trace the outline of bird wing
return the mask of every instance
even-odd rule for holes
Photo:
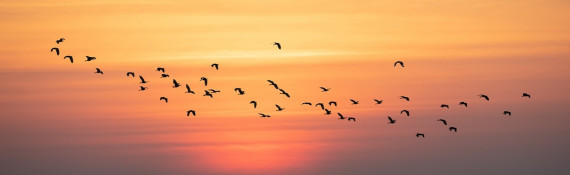
[[[139,76],[140,79],[143,83],[145,81],[143,77],[140,75]]]
[[[173,84],[178,84],[178,83],[174,78],[173,80]]]

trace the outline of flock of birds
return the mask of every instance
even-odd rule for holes
[[[285,97],[290,98],[290,94],[283,89],[281,89],[273,80],[267,80],[268,85],[278,90],[280,94],[284,95]],[[219,93],[222,91],[209,88],[211,89],[205,89],[203,96],[213,98],[215,93]],[[140,82],[139,91],[147,91],[149,88],[143,85],[149,82],[144,79],[142,75],[139,75]],[[333,112],[326,108],[324,103],[316,103],[314,107],[319,107],[326,113],[323,115],[331,115]],[[161,73],[160,78],[170,78],[170,74],[166,74],[165,67],[157,67],[156,70]],[[344,120],[356,122],[356,117],[345,117],[340,113],[336,112],[340,120]],[[186,111],[186,116],[196,116],[196,111],[192,109]],[[195,94],[195,92],[190,88],[189,84],[185,84],[186,92],[184,93]],[[182,85],[174,79],[172,79],[172,88],[177,88]],[[208,87],[208,78],[202,76],[199,81],[204,82],[204,87]],[[56,55],[60,56],[60,51],[59,47],[53,47],[50,52],[55,52]],[[404,61],[395,61],[394,67],[400,66],[400,67],[404,68]],[[244,95],[245,91],[240,88],[235,88],[234,91],[239,95]],[[72,55],[67,55],[62,58],[67,59],[72,63],[74,63],[74,59]],[[389,116],[387,116],[388,124],[395,124],[396,120]],[[94,61],[97,57],[86,56],[85,62]],[[480,94],[479,97],[489,102],[490,98],[485,94]],[[275,103],[276,111],[282,111],[286,109]],[[410,110],[402,110],[399,114],[405,114],[406,116],[410,116]],[[272,116],[264,113],[258,113],[261,118],[268,118]],[[250,101],[250,103],[254,109],[258,106],[258,101]],[[444,119],[438,119],[437,122],[440,122],[447,127],[448,122]],[[332,88],[320,87],[321,92],[328,92]],[[214,63],[209,66],[217,70],[219,69],[219,64]],[[103,71],[99,68],[96,68],[94,73],[103,75]],[[135,72],[127,72],[126,77],[135,77]],[[337,106],[337,101],[329,101],[328,106]],[[459,106],[468,107],[468,103],[463,101],[459,102]],[[451,125],[448,129],[452,132],[457,132],[457,128]],[[275,42],[272,44],[277,47],[277,49],[281,50],[281,43]],[[57,45],[65,41],[65,38],[61,38],[55,41]],[[526,93],[522,93],[522,98],[531,98],[530,94]],[[161,100],[168,104],[168,98],[163,96],[158,99]],[[376,105],[382,104],[383,100],[373,99]],[[416,133],[416,137],[426,138],[424,133]],[[410,98],[406,96],[400,96],[399,98],[406,101],[410,101]],[[359,101],[352,99],[350,99],[352,105],[358,105]],[[313,106],[313,103],[309,102],[302,102],[301,105]],[[451,107],[447,104],[441,104],[440,107],[449,109]],[[511,111],[503,111],[503,115],[511,116]]]

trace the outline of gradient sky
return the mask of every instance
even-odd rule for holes
[[[562,0],[478,1],[454,0],[345,1],[327,0],[302,1],[294,0],[266,1],[253,0],[235,1],[144,1],[4,1],[0,2],[0,117],[0,174],[343,174],[570,174],[570,131],[568,114],[570,81],[570,2]],[[327,116],[318,108],[299,105],[303,102],[325,102],[338,100],[339,106],[326,108],[356,118],[357,122],[338,120],[336,115]],[[154,68],[165,67],[168,74],[183,84],[188,83],[197,95],[184,94],[184,88],[171,89],[171,79],[162,79]],[[124,76],[129,70],[148,79],[149,91],[138,92],[138,79]],[[289,100],[267,84],[269,78],[292,95]],[[212,99],[201,95],[206,88],[222,90]],[[453,134],[438,121],[440,117],[459,130]],[[392,67],[395,60],[404,60],[406,68]],[[247,95],[239,96],[232,90],[237,87],[244,89]],[[198,117],[185,117],[188,109],[195,109]],[[198,80],[204,75],[210,80],[207,88]],[[63,55],[74,55],[74,65],[63,59]],[[60,47],[60,57],[48,51],[53,47]],[[94,62],[83,62],[86,55],[98,57]],[[410,118],[398,113],[404,108],[411,111]],[[386,116],[392,116],[398,123],[389,126]],[[278,50],[271,44],[276,41],[282,43],[284,49]],[[485,93],[492,99],[487,102],[476,96]],[[331,87],[331,92],[321,93],[319,86]],[[532,99],[520,98],[523,91],[532,94]],[[211,63],[220,63],[220,71],[210,68]],[[270,114],[272,118],[259,118],[258,112]],[[469,108],[457,106],[460,101],[469,102]],[[259,102],[258,108],[252,110],[251,99]],[[160,96],[169,97],[169,104],[159,101]],[[400,95],[410,96],[411,102],[400,100]],[[102,68],[104,75],[94,74],[96,67]],[[507,118],[501,114],[508,109],[513,115]],[[60,36],[67,39],[61,44],[54,43]],[[287,109],[275,112],[275,103]],[[382,99],[384,104],[374,105],[373,99]],[[425,133],[426,138],[415,138],[417,132]],[[438,108],[442,104],[450,104],[450,110]],[[349,99],[359,100],[361,104],[351,105]]]

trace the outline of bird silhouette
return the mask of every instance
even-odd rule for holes
[[[459,105],[464,105],[466,107],[469,105],[467,103],[462,101],[462,102],[459,103]]]
[[[410,101],[410,98],[406,96],[400,96],[400,99],[403,99],[407,101]]]
[[[184,93],[188,93],[195,94],[195,92],[191,90],[189,85],[187,83],[186,86],[187,91]]]
[[[437,121],[441,121],[444,125],[448,125],[447,124],[446,120],[442,119],[438,119]]]
[[[480,94],[479,97],[481,98],[485,98],[485,100],[489,101],[489,97],[488,96],[484,94]]]
[[[504,111],[503,113],[504,115],[508,115],[511,116],[511,112],[509,111]]]
[[[394,67],[395,67],[399,64],[402,66],[400,67],[404,67],[404,63],[401,61],[397,61],[394,63]]]
[[[92,61],[96,59],[96,57],[86,56],[86,58],[85,62]]]
[[[342,119],[340,120],[345,119],[346,119],[341,113],[337,113],[339,117],[339,119]]]
[[[282,89],[278,89],[282,92],[279,94],[282,94],[286,96],[288,98],[290,98],[290,95]]]
[[[208,80],[206,77],[201,77],[200,81],[204,81],[205,86],[207,86]]]
[[[449,105],[445,104],[443,104],[439,107],[444,108],[448,108],[449,110]]]
[[[218,70],[218,66],[220,66],[216,63],[214,63],[210,66],[213,67],[217,70]]]
[[[219,90],[211,89],[207,89],[212,93],[217,93],[222,91]]]
[[[408,110],[402,110],[400,113],[400,114],[405,113],[406,113],[407,116],[411,116],[410,115]]]
[[[350,99],[350,100],[352,103],[352,105],[355,105],[359,104],[359,101],[355,101],[354,99]]]
[[[58,44],[64,41],[66,39],[62,38],[59,38],[61,39],[56,40],[57,45]]]
[[[331,111],[327,109],[324,109],[326,113],[324,114],[326,115],[330,115],[331,113]]]
[[[531,98],[530,94],[526,93],[524,93],[523,92],[522,97],[526,97]]]
[[[191,112],[193,116],[196,116],[196,114],[194,110],[188,110],[187,112],[187,116],[191,115],[190,114]]]
[[[96,68],[96,72],[95,73],[103,74],[103,72],[98,68]]]
[[[315,107],[320,106],[322,110],[326,109],[324,108],[324,104],[322,103],[317,103],[315,106]]]
[[[422,133],[418,133],[417,132],[416,137],[420,138],[418,137],[422,136],[420,137],[425,138],[425,135]]]
[[[244,95],[245,92],[240,88],[236,88],[233,90],[238,92],[238,95]]]
[[[275,105],[277,108],[276,112],[277,111],[281,111],[285,108],[281,108],[279,105],[275,104]]]
[[[53,48],[51,48],[50,52],[53,52],[55,50],[56,51],[56,55],[59,55],[60,51],[59,53],[59,48],[55,47]]]
[[[165,72],[165,68],[161,67],[157,67],[156,70],[157,71],[162,71],[164,73]]]
[[[262,114],[264,113],[259,113],[259,115],[263,118],[268,117],[272,117],[270,115]]]
[[[393,119],[389,116],[388,115],[389,124],[393,124],[397,121]]]
[[[275,89],[279,89],[277,84],[276,84],[271,80],[266,80],[271,83],[269,85],[276,87],[275,88]]]
[[[330,107],[331,106],[334,104],[334,106],[337,106],[337,102],[335,101],[331,101],[328,103]]]
[[[281,44],[277,42],[273,42],[275,43],[272,45],[276,45],[279,50],[281,50]]]
[[[168,98],[164,97],[160,97],[160,100],[164,100],[166,104],[167,102],[168,104]]]
[[[257,102],[255,101],[250,101],[250,104],[253,104],[253,107],[256,108],[257,104]]]
[[[167,74],[163,73],[162,75],[161,73],[161,78],[165,78],[169,77],[169,74]]]
[[[209,91],[205,90],[204,89],[205,93],[203,96],[211,96],[209,97],[213,98],[213,96]]]
[[[377,103],[375,103],[376,105],[381,104],[382,104],[383,100],[379,100],[375,99],[373,100]]]
[[[347,118],[349,122],[350,121],[352,120],[354,123],[356,121],[354,117],[349,117]]]
[[[64,57],[64,59],[69,58],[70,62],[73,63],[73,57],[69,55],[68,55]]]
[[[322,90],[322,92],[326,92],[330,90],[330,88],[320,87]]]
[[[457,128],[455,127],[450,127],[449,130],[452,131],[457,132]]]
[[[148,89],[148,87],[140,86],[140,90],[138,91],[146,91],[144,90]]]
[[[127,72],[127,74],[125,75],[135,77],[135,73],[133,72]]]
[[[173,86],[171,87],[176,88],[177,88],[181,86],[174,78],[173,81]]]
[[[312,106],[312,103],[308,102],[304,102],[300,105],[307,105]]]
[[[139,79],[142,81],[140,83],[144,84],[148,82],[146,81],[145,81],[143,77],[140,75],[139,74]]]

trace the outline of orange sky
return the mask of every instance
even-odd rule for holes
[[[1,106],[0,129],[0,166],[0,174],[35,174],[42,172],[61,174],[139,174],[143,173],[188,174],[377,174],[381,172],[392,174],[440,173],[483,174],[550,172],[556,174],[566,171],[564,161],[570,154],[563,147],[569,145],[568,138],[570,120],[565,117],[569,103],[570,31],[570,3],[566,1],[412,1],[255,1],[142,1],[0,1],[0,82]],[[328,107],[331,111],[358,118],[354,124],[339,120],[314,107],[300,106],[301,102],[327,102],[332,100],[340,102],[338,107]],[[184,88],[172,89],[171,79],[162,79],[154,68],[165,67],[168,74],[183,84],[188,83],[197,95],[184,94]],[[124,76],[130,70],[150,81],[148,91],[138,92],[138,79]],[[461,132],[450,134],[436,119],[445,118]],[[269,78],[292,95],[289,100],[267,84]],[[208,87],[221,90],[213,99],[201,96]],[[197,117],[187,118],[184,113],[189,109],[197,110]],[[430,162],[423,166],[403,167],[410,162]],[[392,67],[395,60],[403,60],[406,68]],[[399,123],[388,126],[386,116],[393,116]],[[239,96],[232,90],[237,87],[244,89],[247,95]],[[48,51],[53,46],[61,49],[60,57]],[[211,80],[206,88],[199,80],[203,75]],[[77,62],[72,64],[62,58],[72,54]],[[491,101],[482,101],[477,94],[489,94]],[[468,101],[470,108],[459,108],[458,101]],[[259,109],[251,109],[250,100],[259,101]],[[410,118],[399,114],[401,109],[411,110]],[[426,138],[419,140],[413,136],[418,132],[426,133]],[[408,103],[397,98],[403,94],[413,99]],[[503,110],[513,111],[513,117],[501,116]],[[272,119],[259,118],[258,112],[270,114]],[[94,62],[84,62],[85,56],[97,56]],[[321,93],[319,86],[331,87],[331,92]],[[522,91],[534,96],[530,99],[521,99]],[[447,170],[429,169],[425,167],[445,167],[456,166]],[[104,75],[93,74],[95,67],[102,68]],[[271,44],[276,41],[284,45],[281,51]],[[168,105],[158,99],[162,96],[170,97]],[[211,63],[219,63],[220,71],[210,68]],[[450,110],[439,109],[440,104],[450,104]],[[376,106],[372,99],[383,99],[384,103]],[[54,43],[60,36],[67,39],[61,44]],[[275,112],[275,103],[287,109]],[[361,104],[351,105],[349,99],[359,100]],[[18,168],[24,165],[37,167],[33,169]],[[545,163],[532,165],[533,160]]]

